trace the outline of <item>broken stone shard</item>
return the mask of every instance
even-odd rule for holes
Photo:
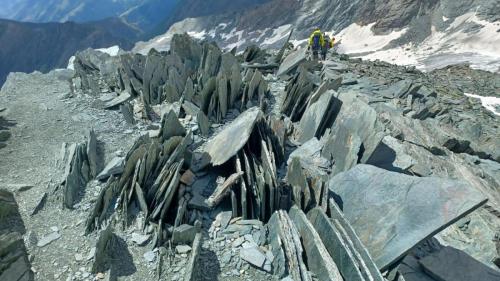
[[[210,157],[212,165],[217,166],[224,164],[240,150],[247,142],[257,121],[262,118],[263,114],[259,108],[255,107],[244,112],[215,137],[208,142],[205,150]]]
[[[459,181],[440,178],[425,178],[413,177],[380,169],[369,165],[358,165],[349,171],[339,174],[331,179],[329,183],[330,194],[335,200],[368,250],[381,271],[386,269],[401,258],[414,246],[424,239],[437,233],[464,216],[478,208],[487,201],[485,197],[465,183]],[[373,224],[374,220],[383,223]]]

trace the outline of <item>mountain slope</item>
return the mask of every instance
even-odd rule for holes
[[[109,19],[103,21],[81,24],[71,22],[63,23],[47,23],[43,24],[23,23],[6,20],[0,20],[0,65],[0,84],[3,84],[6,77],[10,72],[30,72],[37,70],[45,72],[57,67],[65,67],[70,57],[77,51],[91,47],[96,48],[107,47],[118,44],[121,48],[128,49],[132,46],[137,34],[135,30],[117,19]]]
[[[267,47],[280,47],[293,27],[295,31],[292,39],[295,44],[304,43],[314,26],[319,26],[325,31],[339,36],[342,40],[341,52],[399,63],[410,63],[424,68],[435,63],[436,59],[431,62],[424,61],[431,56],[440,55],[437,60],[443,60],[441,56],[453,54],[453,60],[471,60],[479,63],[494,71],[500,66],[500,52],[497,47],[500,43],[500,3],[496,0],[477,0],[463,1],[441,0],[406,0],[402,1],[362,0],[349,1],[345,0],[275,0],[234,13],[228,13],[183,20],[171,26],[168,32],[148,42],[138,43],[135,50],[143,53],[151,48],[168,49],[171,34],[186,32],[200,39],[214,40],[222,46],[228,48],[237,47],[241,50],[248,45],[255,44]]]
[[[49,0],[45,1],[31,0],[0,0],[0,17],[19,21],[36,22],[63,22],[67,21],[84,22],[100,20],[111,17],[120,17],[145,32],[149,32],[153,28],[170,13],[173,8],[179,0],[73,0],[59,1],[61,0]]]

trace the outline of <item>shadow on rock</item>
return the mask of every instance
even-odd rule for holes
[[[217,258],[216,253],[210,250],[202,248],[201,256],[198,262],[197,269],[197,275],[195,280],[217,281],[221,272],[220,264]]]

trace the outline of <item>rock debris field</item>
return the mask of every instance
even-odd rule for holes
[[[174,35],[169,52],[150,51],[146,56],[124,52],[116,57],[90,49],[76,54],[72,69],[56,70],[49,73],[11,73],[0,93],[0,280],[228,280],[443,281],[500,280],[500,117],[482,107],[480,101],[463,94],[499,97],[500,76],[459,65],[424,73],[413,68],[349,58],[344,55],[331,54],[325,62],[307,61],[305,51],[287,44],[279,51],[248,47],[243,53],[225,52],[211,42],[199,42],[186,35]]]

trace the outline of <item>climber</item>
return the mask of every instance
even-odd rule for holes
[[[326,57],[329,50],[333,48],[335,38],[331,39],[325,32],[323,36],[324,40],[324,43],[321,49],[321,52],[322,60],[326,60]]]
[[[319,27],[316,27],[311,35],[309,39],[309,42],[308,49],[312,51],[314,61],[318,59],[318,54],[325,44],[323,35]]]

